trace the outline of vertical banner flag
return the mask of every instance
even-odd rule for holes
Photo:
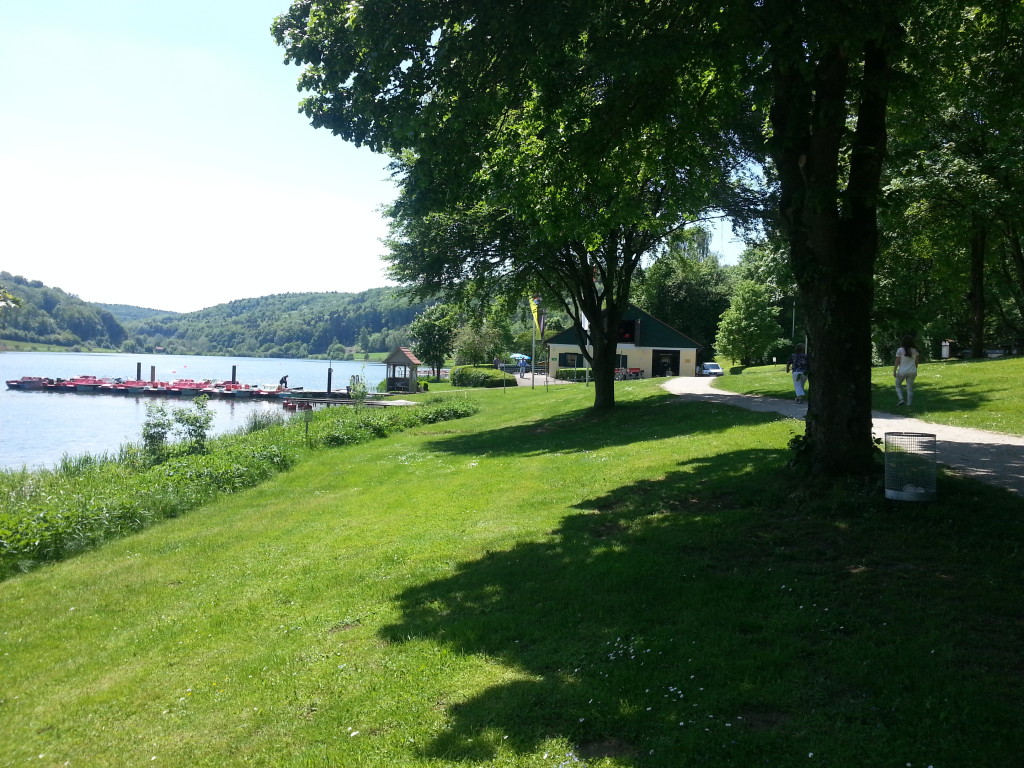
[[[539,311],[541,300],[541,296],[535,293],[532,297],[530,302],[532,315],[534,320],[535,326],[537,330],[542,336],[543,332],[540,322],[539,315]]]

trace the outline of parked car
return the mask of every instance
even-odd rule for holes
[[[705,362],[698,367],[698,376],[720,376],[724,375],[724,371],[718,363],[712,362]]]

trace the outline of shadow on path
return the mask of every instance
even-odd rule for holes
[[[886,432],[912,432],[936,435],[937,462],[957,472],[1010,490],[1024,496],[1024,437],[1015,436],[975,429],[948,426],[905,416],[872,411],[874,435],[881,439]],[[756,395],[745,395],[712,388],[710,379],[684,378],[669,379],[662,387],[687,402],[718,403],[764,413],[769,412],[800,420],[806,415],[807,406],[797,404],[792,401]]]

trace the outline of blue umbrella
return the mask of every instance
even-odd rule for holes
[[[509,356],[515,360],[529,360],[531,357],[520,353],[514,353]]]

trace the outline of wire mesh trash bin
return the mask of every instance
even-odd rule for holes
[[[935,434],[900,432],[885,433],[885,497],[889,499],[908,501],[927,501],[936,499],[936,438]]]

